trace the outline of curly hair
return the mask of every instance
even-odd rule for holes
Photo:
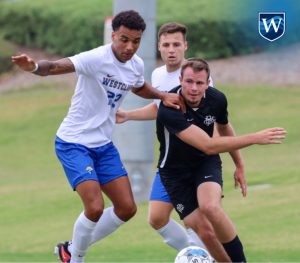
[[[117,31],[121,26],[123,26],[129,29],[136,30],[141,30],[142,32],[145,30],[146,26],[144,19],[141,17],[139,13],[133,10],[127,10],[129,11],[124,11],[119,13],[114,17],[112,21],[112,25],[113,31]]]

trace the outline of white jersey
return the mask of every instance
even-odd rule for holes
[[[181,68],[177,69],[176,71],[170,72],[167,71],[166,64],[162,66],[157,68],[152,72],[151,80],[152,86],[160,90],[160,91],[167,92],[171,90],[173,88],[179,85],[180,85],[179,76],[180,78]],[[210,78],[210,83],[209,85],[213,87],[213,82],[211,76]],[[155,100],[155,101],[158,107],[159,106],[160,100]]]
[[[90,148],[102,146],[110,142],[112,133],[115,123],[115,114],[125,96],[132,87],[142,87],[144,84],[144,64],[141,58],[135,55],[128,61],[124,63],[120,62],[113,54],[111,44],[108,44],[76,55],[69,58],[74,65],[78,80],[68,113],[61,124],[57,132],[58,137],[67,142],[78,143]]]

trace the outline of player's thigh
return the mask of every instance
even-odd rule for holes
[[[99,182],[94,180],[88,180],[82,182],[77,185],[76,190],[82,200],[84,207],[86,211],[97,211],[101,213],[104,207],[104,202],[103,197],[101,192],[101,188]]]
[[[132,209],[136,206],[135,205],[134,199],[131,187],[128,177],[129,176],[122,176],[102,185],[101,186],[102,190],[108,197],[111,201],[115,209]]]
[[[219,155],[213,155],[209,156],[195,169],[194,174],[196,178],[197,190],[197,195],[198,203],[200,208],[204,205],[213,205],[215,206],[220,205],[220,202],[222,194],[222,186],[223,182],[222,177],[222,163]]]
[[[201,184],[200,184],[197,189],[197,195],[198,203],[200,208],[203,206],[220,206],[221,204],[222,191],[222,187],[218,183],[214,182],[206,182]]]

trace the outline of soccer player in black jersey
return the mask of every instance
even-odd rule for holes
[[[218,123],[218,128],[225,129],[229,124],[227,117],[227,100],[223,93],[209,86],[209,68],[207,63],[200,59],[190,59],[182,64],[180,85],[170,92],[179,93],[185,101],[186,109],[182,111],[169,109],[160,105],[157,123],[157,133],[160,144],[160,155],[158,167],[161,174],[161,178],[175,208],[187,227],[191,227],[200,236],[202,221],[207,217],[213,226],[218,237],[233,262],[242,262],[246,261],[241,243],[233,225],[221,206],[221,190],[222,186],[221,161],[217,154],[223,152],[229,152],[255,144],[278,144],[284,138],[285,130],[281,128],[271,128],[254,133],[241,136],[234,136],[212,137],[214,124]],[[134,119],[139,120],[144,119],[144,115],[133,110],[134,114],[130,111],[117,114],[118,123]],[[205,213],[206,217],[200,216]]]
[[[227,102],[225,95],[217,89],[209,87],[209,80],[210,72],[208,64],[202,59],[189,59],[182,66],[179,86],[170,91],[181,95],[185,102],[186,108],[183,112],[160,105],[157,118],[157,134],[160,144],[160,156],[158,166],[162,181],[177,212],[186,225],[191,227],[195,232],[199,232],[200,211],[206,216],[213,226],[218,237],[233,262],[246,262],[242,244],[237,235],[234,225],[221,206],[222,186],[222,173],[221,160],[218,153],[236,150],[254,144],[279,144],[284,137],[285,130],[281,128],[271,128],[256,133],[235,137],[218,137],[212,138],[214,123],[221,125],[228,125]]]

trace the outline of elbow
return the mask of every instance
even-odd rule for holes
[[[213,148],[215,147],[212,147],[209,145],[206,146],[201,149],[206,155],[214,155],[219,153]]]
[[[214,155],[218,154],[218,152],[211,149],[207,150],[205,152],[206,155]]]
[[[132,94],[133,93],[138,96],[139,96],[139,93],[138,95],[139,91],[140,90],[133,88],[131,90]]]

